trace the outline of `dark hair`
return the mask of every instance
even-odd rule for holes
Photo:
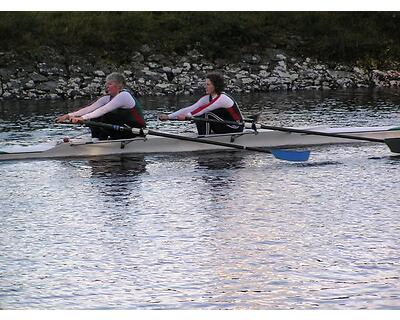
[[[222,75],[212,72],[214,73],[211,73],[207,74],[206,78],[210,80],[213,85],[214,85],[216,93],[219,94],[224,90],[225,84]]]

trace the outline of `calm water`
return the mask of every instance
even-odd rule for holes
[[[196,154],[156,155],[128,158],[28,161],[0,163],[0,309],[400,309],[400,211],[397,192],[400,158],[393,157],[384,145],[359,145],[314,147],[310,161],[302,164],[279,161],[264,154],[240,152]],[[262,110],[265,123],[277,125],[316,125],[351,126],[400,124],[400,90],[364,91],[281,93],[243,96],[239,99],[247,115]],[[0,144],[32,144],[87,132],[85,128],[54,125],[51,120],[57,115],[77,107],[77,102],[0,102]],[[148,120],[170,106],[183,106],[194,98],[182,97],[177,100],[173,98],[142,99]],[[179,131],[194,129],[191,124],[162,123],[160,129]],[[158,124],[152,119],[150,128]]]

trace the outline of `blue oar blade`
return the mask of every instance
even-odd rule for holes
[[[308,160],[310,155],[310,151],[294,151],[278,149],[273,149],[269,151],[278,159],[289,161],[298,161],[296,162],[302,161],[306,161]]]

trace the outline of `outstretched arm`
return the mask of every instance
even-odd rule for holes
[[[109,96],[103,96],[98,99],[93,103],[74,112],[73,112],[59,116],[54,120],[57,122],[63,122],[67,120],[69,120],[76,117],[79,117],[85,114],[89,113],[106,104],[109,100]]]
[[[183,108],[175,112],[168,115],[168,119],[178,119],[189,115],[190,117],[192,111],[198,108],[207,103],[208,103],[209,96],[207,95],[208,96],[204,96],[201,98],[194,104],[190,106]]]
[[[95,118],[97,118],[103,115],[119,108],[124,108],[129,109],[135,107],[135,101],[131,95],[127,92],[122,92],[118,94],[112,99],[112,100],[101,106],[88,113],[86,113],[82,115],[81,116],[83,120],[87,120]],[[76,115],[74,116],[78,116],[80,115]]]

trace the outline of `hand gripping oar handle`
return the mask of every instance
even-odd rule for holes
[[[122,131],[131,132],[142,136],[151,135],[164,137],[174,139],[206,144],[215,145],[232,148],[266,153],[271,154],[276,158],[281,160],[292,161],[306,161],[309,159],[310,153],[309,151],[297,151],[287,150],[273,149],[269,150],[261,148],[247,146],[217,141],[201,138],[196,138],[174,134],[157,131],[145,128],[132,128],[115,125],[93,121],[82,121],[82,124],[89,126],[95,126],[118,131]]]

